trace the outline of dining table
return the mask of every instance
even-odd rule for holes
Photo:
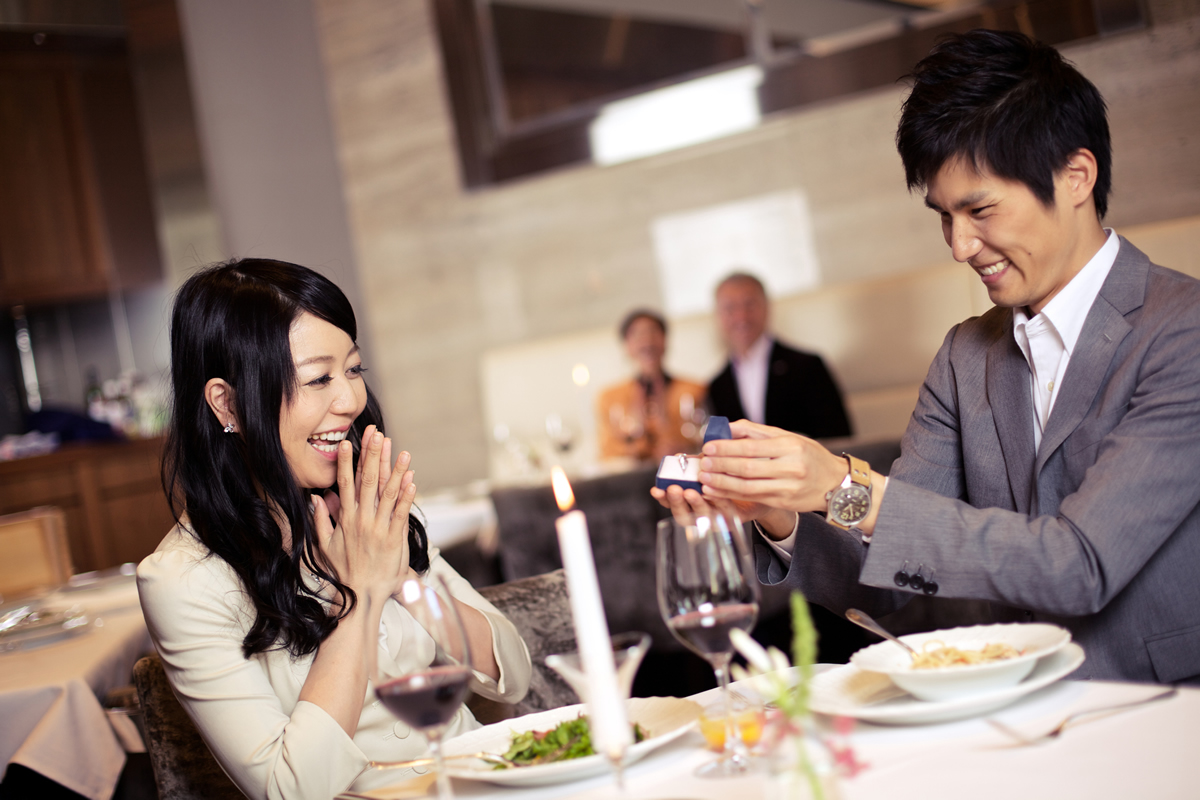
[[[81,580],[35,600],[44,608],[79,610],[88,623],[53,636],[17,643],[0,641],[0,756],[4,765],[19,764],[89,799],[104,800],[111,797],[126,761],[127,738],[123,741],[102,703],[109,691],[130,684],[133,664],[152,647],[141,610],[131,564],[124,571],[114,570],[112,574]]]
[[[946,798],[970,800],[1011,800],[1015,798],[1152,798],[1166,800],[1200,797],[1200,784],[1194,761],[1200,739],[1200,688],[1180,688],[1175,696],[1112,713],[1083,716],[1058,736],[1038,744],[1024,744],[988,723],[993,719],[1028,737],[1047,732],[1073,713],[1144,700],[1164,690],[1160,685],[1116,682],[1062,680],[1031,693],[1002,708],[968,718],[934,724],[883,725],[857,721],[844,737],[859,767],[857,774],[840,777],[838,800],[892,800]],[[626,768],[624,791],[618,791],[610,773],[568,783],[510,788],[475,780],[453,779],[454,794],[462,799],[579,800],[744,800],[770,797],[768,759],[756,757],[749,772],[729,778],[701,778],[694,775],[696,767],[717,756],[705,748],[702,736],[695,729]],[[406,779],[361,795],[376,800],[434,797],[428,776]],[[692,697],[703,706],[718,700],[716,689]],[[734,682],[734,691],[753,697],[753,687]],[[817,726],[832,731],[832,719],[817,715]],[[817,665],[818,672],[839,667]]]

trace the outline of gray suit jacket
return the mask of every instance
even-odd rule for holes
[[[1169,682],[1200,679],[1200,282],[1154,264],[1123,238],[1117,260],[1088,314],[1040,445],[1034,448],[1028,366],[1012,336],[1012,310],[997,308],[952,328],[931,367],[902,443],[870,547],[812,515],[803,515],[792,566],[787,572],[764,543],[757,543],[759,575],[767,583],[786,581],[837,612],[854,605],[883,614],[906,602],[906,592],[895,590],[892,576],[906,564],[938,582],[940,596],[994,601],[998,617],[1052,621],[1069,628],[1088,656],[1077,677]]]

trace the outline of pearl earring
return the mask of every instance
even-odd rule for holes
[[[224,425],[223,432],[227,434],[232,433],[236,430],[232,421]]]

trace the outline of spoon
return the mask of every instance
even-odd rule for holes
[[[850,608],[844,613],[848,620],[857,625],[901,646],[914,657],[918,654],[913,648],[886,630],[868,614],[857,609]]]

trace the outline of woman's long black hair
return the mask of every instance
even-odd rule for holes
[[[310,494],[298,485],[288,465],[280,438],[280,410],[293,399],[298,387],[289,337],[292,324],[305,311],[334,325],[356,340],[357,327],[353,309],[342,291],[324,276],[302,266],[268,259],[243,259],[208,267],[189,278],[176,295],[171,327],[172,412],[163,461],[163,483],[176,520],[182,521],[212,553],[223,559],[236,571],[255,607],[256,617],[242,644],[246,656],[280,646],[296,657],[314,652],[356,602],[355,593],[327,569],[318,555]],[[205,400],[205,385],[212,378],[224,379],[232,388],[237,431],[227,434]],[[429,569],[426,533],[416,516],[409,515],[410,565],[419,572]],[[383,428],[379,404],[368,388],[366,406],[349,431],[357,462],[363,432],[370,423]],[[302,569],[311,572],[340,591],[346,601],[329,613],[302,579]],[[290,526],[292,549],[288,553],[274,511],[282,515]]]

